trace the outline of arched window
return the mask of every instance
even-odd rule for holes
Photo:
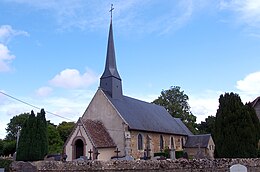
[[[174,139],[173,137],[170,137],[170,148],[173,149],[175,148]]]
[[[185,142],[184,138],[181,138],[182,150],[184,148]]]
[[[160,135],[160,150],[163,151],[164,147],[164,142],[163,137],[164,136]]]
[[[140,134],[138,134],[138,150],[143,150],[143,136]]]

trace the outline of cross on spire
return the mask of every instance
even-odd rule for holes
[[[111,21],[112,19],[112,13],[114,9],[113,6],[113,4],[111,4],[111,9],[109,11],[111,14]]]
[[[100,88],[104,91],[105,91],[113,98],[118,99],[122,98],[123,94],[122,93],[122,84],[120,76],[117,70],[115,52],[113,37],[112,20],[112,18],[113,4],[111,4],[111,11],[110,9],[111,14],[111,18],[109,31],[108,42],[106,60],[105,69],[103,74],[100,79]]]

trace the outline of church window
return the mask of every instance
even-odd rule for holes
[[[143,136],[140,134],[138,134],[138,150],[143,150]]]
[[[181,138],[182,149],[184,147],[185,143],[185,139],[183,138]]]
[[[160,135],[160,150],[163,151],[164,147],[164,142],[163,137],[164,136]]]
[[[170,145],[171,147],[169,148],[174,149],[175,148],[174,139],[173,137],[170,137]]]

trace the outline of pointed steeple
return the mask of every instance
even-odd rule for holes
[[[114,46],[113,35],[112,20],[111,20],[109,32],[108,43],[107,50],[106,61],[105,70],[101,78],[103,78],[111,76],[115,77],[121,80],[121,79],[117,70],[115,54],[115,50]]]
[[[114,42],[113,38],[112,19],[111,17],[109,32],[108,42],[106,60],[105,69],[103,74],[100,79],[100,88],[110,94],[112,98],[121,98],[122,96],[122,85],[120,76],[117,70],[115,54]]]

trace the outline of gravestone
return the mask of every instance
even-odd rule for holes
[[[247,170],[246,166],[239,164],[234,164],[236,165],[232,165],[230,168],[230,172],[247,172]]]
[[[5,172],[5,168],[0,168],[0,172]]]

